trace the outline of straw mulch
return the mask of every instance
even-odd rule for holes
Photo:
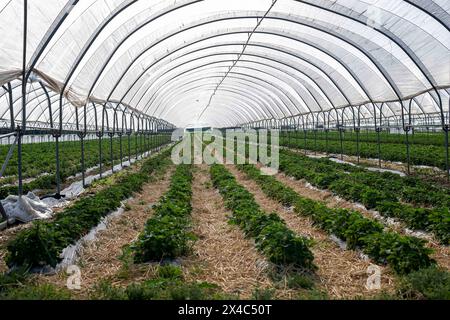
[[[207,165],[197,166],[194,178],[193,189],[193,209],[192,216],[194,227],[194,233],[199,237],[194,246],[192,254],[183,260],[185,276],[188,281],[204,281],[216,284],[227,294],[237,294],[244,299],[251,298],[253,291],[257,288],[272,288],[272,283],[266,274],[267,264],[262,256],[256,250],[253,242],[245,238],[239,227],[228,224],[228,216],[232,214],[226,210],[221,196],[212,186]]]
[[[255,196],[255,199],[262,208],[267,212],[276,212],[286,223],[289,228],[300,235],[314,239],[315,243],[312,249],[315,258],[314,261],[318,268],[317,275],[320,281],[321,287],[326,290],[331,299],[346,299],[358,297],[369,298],[381,292],[377,291],[370,291],[365,287],[368,277],[367,270],[371,263],[362,259],[356,251],[344,250],[339,247],[336,243],[332,241],[326,233],[313,226],[312,222],[309,218],[300,216],[292,212],[277,202],[266,197],[257,184],[253,181],[248,179],[245,174],[230,166],[230,169],[240,183]],[[380,267],[382,276],[381,289],[388,293],[394,291],[394,280],[389,269],[384,267]],[[315,198],[321,201],[321,195],[316,195]],[[311,197],[311,190],[308,189],[308,196]],[[304,197],[306,195],[300,192]]]
[[[150,265],[141,266],[135,270],[128,270],[125,277],[119,277],[124,265],[123,256],[123,248],[133,242],[138,236],[143,229],[146,222],[151,216],[152,212],[151,208],[168,189],[170,182],[170,177],[174,169],[171,168],[158,180],[149,183],[144,186],[143,190],[132,199],[127,202],[128,209],[121,215],[110,220],[108,224],[107,229],[99,232],[95,241],[85,243],[82,249],[78,265],[81,270],[81,290],[74,292],[78,298],[88,298],[90,293],[96,284],[103,280],[107,280],[111,281],[113,285],[125,286],[132,282],[143,280],[152,276],[155,268]],[[41,277],[41,281],[47,283],[51,283],[61,287],[66,286],[67,276],[64,272],[52,276],[46,277]]]

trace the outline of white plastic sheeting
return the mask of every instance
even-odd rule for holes
[[[12,81],[15,87],[13,94],[14,118],[21,119],[21,90],[20,81],[23,55],[24,3],[28,4],[27,52],[26,63],[28,68],[32,67],[50,93],[53,112],[58,115],[60,91],[64,89],[63,107],[64,123],[75,122],[74,109],[91,102],[125,106],[181,126],[197,122],[221,126],[235,125],[262,119],[280,118],[350,106],[360,107],[364,118],[373,116],[372,103],[384,104],[385,117],[400,115],[402,108],[397,101],[413,99],[411,112],[417,114],[440,114],[441,107],[448,112],[448,89],[450,85],[450,2],[442,0],[278,0],[261,23],[262,18],[272,4],[272,0],[144,0],[88,0],[78,1],[48,0],[44,1],[0,0],[0,85]],[[48,102],[41,85],[35,81],[27,86],[27,117],[29,121],[46,124],[49,120]],[[0,89],[0,121],[6,124],[10,121],[9,98],[5,87]],[[230,69],[247,43],[244,53],[235,67]]]
[[[25,196],[20,197],[11,195],[2,201],[3,206],[8,217],[8,221],[12,224],[16,221],[27,223],[39,219],[47,219],[52,218],[53,212],[49,205],[42,201],[34,194],[30,192]]]

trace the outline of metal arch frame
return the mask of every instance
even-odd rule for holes
[[[423,65],[421,61],[400,38],[390,32],[390,30],[383,28],[377,28],[376,25],[373,29],[380,33],[387,38],[393,42],[402,49],[402,50],[416,66],[421,72],[437,94],[439,102],[439,107],[440,107],[443,130],[447,132],[446,136],[448,137],[448,132],[449,128],[445,126],[445,117],[444,117],[442,100],[434,80],[429,73],[429,70]],[[324,10],[362,24],[367,25],[365,22],[360,19],[346,15],[345,13],[340,12],[315,4],[310,3],[303,0],[295,0],[293,1],[304,3],[311,6]],[[403,104],[402,100],[399,96],[399,100],[402,105],[402,121],[404,130],[407,135],[410,123],[408,126],[405,126]],[[354,12],[351,8],[346,8],[350,11]],[[429,15],[438,21],[433,15]],[[447,173],[448,171],[448,164],[447,166]]]
[[[228,115],[234,115],[229,117],[234,118],[235,122],[236,123],[240,123],[244,121],[248,121],[248,119],[251,119],[248,115],[243,117],[242,112],[236,112],[235,107],[237,106],[235,105],[231,105],[223,103],[218,103],[217,105],[221,107],[221,108],[217,110],[220,110],[223,114],[224,112]]]
[[[4,115],[9,111],[10,115],[10,128],[12,133],[15,129],[14,107],[13,90],[12,85],[11,87],[11,82],[8,82],[6,85],[1,87],[5,90],[4,94],[0,95],[0,98],[7,94],[7,98],[5,98],[8,103],[8,107],[0,118],[1,119],[3,119]]]
[[[282,92],[284,91],[280,89],[279,89],[274,85],[271,84],[264,80],[260,79],[257,77],[245,74],[240,74],[240,75],[254,79],[266,83],[269,87],[273,87],[278,90]],[[170,81],[175,79],[180,80],[179,77],[180,75],[177,76],[172,79],[168,81]],[[265,85],[261,85],[267,90],[268,89]],[[148,106],[150,103],[150,99],[147,104]],[[284,114],[281,108],[280,111],[280,112]],[[260,85],[259,83],[256,83],[252,82],[255,84]],[[283,99],[279,97],[280,100],[283,101]],[[156,113],[157,109],[153,112]],[[147,111],[146,109],[145,113]],[[235,73],[238,74],[240,73]],[[293,105],[292,101],[291,102]],[[222,66],[221,68],[223,68]],[[234,72],[233,74],[235,74]],[[269,91],[270,93],[270,90]]]
[[[305,73],[296,68],[297,71],[303,74],[314,82],[319,89],[329,101],[332,106],[334,104],[329,100],[331,100],[326,93],[322,89],[320,85]],[[159,62],[163,59],[169,56],[171,54],[168,54],[159,60],[153,63],[152,65],[145,69],[145,73],[144,71],[137,80],[133,84],[124,96],[128,94],[130,90],[147,71],[157,63]],[[304,59],[305,58],[301,58],[290,52],[286,51],[282,51],[282,52],[295,57],[307,63],[309,62]],[[260,45],[250,44],[248,45],[251,46],[259,46],[269,48],[275,51],[280,52],[280,50],[273,47]],[[319,67],[317,65],[311,64],[312,65],[317,69],[319,70],[327,77],[326,73]],[[194,51],[195,52],[210,48],[211,47],[205,47],[198,50]],[[336,89],[340,94],[343,91],[338,87]],[[262,58],[270,59],[266,57],[260,56]],[[235,34],[234,32],[232,33],[226,33],[229,34]],[[336,84],[331,81],[329,81],[333,84]],[[183,47],[186,48],[187,46]],[[134,95],[133,98],[131,99],[134,99]]]
[[[123,79],[124,75],[120,77],[120,78],[113,89],[112,92],[113,93],[115,89],[116,88],[118,83]],[[133,61],[135,61],[141,57],[145,51],[143,53],[139,54],[135,60]],[[155,44],[146,49],[147,50],[148,50],[154,46],[157,44]],[[188,30],[189,29],[185,29],[183,30],[178,32],[178,33],[184,31]],[[131,68],[129,67],[128,67],[124,74]],[[233,17],[232,18],[228,18],[224,20],[231,19],[236,19]],[[240,18],[250,18],[248,17],[237,17]],[[340,60],[335,58],[335,60],[340,61]],[[134,62],[133,62],[129,65],[131,66]],[[293,40],[297,40],[299,39],[295,39]],[[110,96],[112,95],[111,93]],[[161,42],[160,40],[159,42]]]
[[[321,88],[314,79],[310,77],[310,76],[294,66],[290,65],[283,61],[276,60],[273,58],[261,55],[256,54],[244,53],[243,56],[256,57],[260,59],[267,60],[279,63],[286,67],[293,69],[312,82],[317,86],[318,90],[314,88],[315,91],[322,93],[331,107],[333,107],[333,103],[330,100],[325,92]],[[305,82],[302,78],[301,81],[298,76],[294,76],[293,74],[289,73],[290,77],[296,78],[297,81],[302,83],[302,85],[307,92],[311,95],[313,99],[320,108],[320,104],[314,94],[307,87],[304,83]],[[212,47],[229,46],[234,46],[241,45],[236,42],[235,43],[231,43],[214,45],[209,47],[204,47],[198,50],[192,51],[185,55],[198,52],[204,50],[206,50]],[[259,47],[259,46],[264,47],[263,45],[249,43],[248,46],[252,46]],[[239,61],[247,62],[251,62],[255,63],[255,61],[245,60],[241,60]],[[216,55],[229,54],[233,53],[229,53],[221,52]],[[269,67],[276,68],[272,65],[264,64]],[[281,51],[268,47],[279,52]],[[322,71],[319,67],[318,70]],[[290,54],[289,52],[285,54]],[[339,88],[336,89],[339,90]]]
[[[183,87],[191,84],[198,81],[202,81],[211,78],[202,78],[200,79],[196,79],[192,81],[188,82],[183,83]],[[253,89],[254,90],[260,91],[259,87],[258,89],[257,89],[248,83],[242,84],[249,87]],[[267,110],[264,109],[266,108],[260,108],[261,112],[265,113],[266,111],[269,112],[270,114],[271,110],[270,108],[267,108]],[[266,93],[268,98],[269,96],[269,100],[272,99],[268,93],[264,92],[263,91],[263,95],[266,95]],[[253,95],[253,91],[244,91],[247,93],[252,92]],[[236,87],[235,87],[242,91],[244,89]],[[269,92],[269,90],[265,89],[266,90]],[[279,103],[277,102],[275,101],[275,103]],[[258,85],[261,86],[262,88],[262,85]],[[179,89],[178,87],[177,89]]]
[[[74,111],[69,114],[66,112],[63,119],[63,124],[68,126],[77,125],[78,121],[76,120],[78,108],[71,105],[70,101],[66,100],[66,101],[63,107],[67,110],[67,106],[73,107]],[[51,101],[52,101],[51,106],[56,102],[55,98],[60,94],[52,92],[47,98],[40,101],[34,106],[30,114],[28,115],[27,122],[29,122],[29,116],[37,109],[41,107],[44,102],[48,104],[49,96]],[[37,92],[38,90],[42,90],[42,93],[32,98],[29,102],[39,98],[46,95],[47,89],[42,87],[44,85],[41,81],[41,88],[34,89],[33,92]],[[50,119],[58,118],[57,117],[59,109],[55,108],[56,109],[50,113]],[[52,109],[49,104],[50,107],[42,108],[42,112],[39,115],[37,121],[42,117],[42,115]],[[89,127],[96,120],[91,119],[87,127]],[[16,100],[16,104],[20,102]],[[15,116],[18,118],[19,114]],[[49,127],[55,129],[55,128],[51,126]],[[90,107],[89,110],[93,110]],[[72,119],[75,118],[75,121]]]
[[[124,95],[125,97],[128,92]],[[138,81],[134,82],[137,83],[137,82]],[[134,85],[133,83],[132,87]],[[120,81],[120,80],[119,79],[119,81]],[[319,87],[320,89],[320,86]],[[123,98],[122,99],[123,101]]]
[[[87,97],[88,101],[94,89],[101,77],[101,76],[108,66],[113,57],[126,41],[140,30],[156,20],[172,12],[183,8],[187,6],[192,5],[203,1],[205,0],[192,0],[191,2],[179,4],[175,3],[168,9],[162,10],[162,13],[158,12],[152,17],[143,22],[137,26],[126,35],[114,48],[111,53],[105,61],[102,66],[100,70],[94,80],[88,92]],[[140,14],[142,12],[138,12],[135,16]],[[132,20],[131,17],[128,21]],[[115,30],[116,32],[120,27]]]
[[[27,123],[31,122],[30,118],[43,104],[48,102],[48,97],[46,91],[49,93],[52,104],[56,104],[59,93],[53,91],[50,93],[45,85],[42,80],[35,81],[40,85],[38,86],[32,86],[29,91],[29,95],[33,95],[33,97],[27,99],[27,105],[35,101],[33,100],[38,100],[30,111],[27,116]],[[19,98],[12,101],[14,106],[6,108],[3,114],[0,118],[5,118],[3,117],[7,114],[5,113],[17,111],[16,115],[12,114],[12,120],[15,125],[16,119],[20,116],[21,110],[20,108],[15,108],[14,105],[19,104],[21,99]],[[72,118],[76,117],[76,112],[79,108],[74,108],[75,112],[68,114],[67,113],[64,114],[63,123],[72,123],[76,126],[76,122],[72,122]],[[2,94],[8,94],[8,87],[11,86],[13,92],[16,89],[20,89],[21,84],[16,82],[14,87],[11,83],[7,83],[6,86],[1,87],[6,91]],[[45,108],[42,108],[42,110],[37,116],[36,120],[32,121],[41,121],[42,116],[49,111]],[[55,106],[55,110],[51,114],[53,118],[56,118],[59,110]],[[70,102],[71,101],[66,100],[63,106],[66,110],[66,106],[73,107]],[[45,96],[47,99],[43,98],[41,102],[40,99]],[[45,121],[49,121],[48,119]]]
[[[227,96],[228,100],[230,98],[232,98],[233,101],[236,100],[238,105],[239,105],[241,110],[247,114],[247,116],[251,114],[251,112],[254,112],[256,115],[256,112],[254,111],[250,111],[250,114],[248,110],[252,109],[245,106],[245,103],[243,106],[242,103],[237,99],[239,95],[239,94],[235,94],[231,97],[232,96]],[[176,102],[173,103],[173,107],[166,111],[166,113],[170,113],[176,106],[177,105],[183,102],[185,98],[186,100],[189,96],[186,94],[187,95],[183,96],[184,99],[181,99]],[[189,89],[185,91],[190,92],[189,95],[192,94],[196,94],[195,88],[191,89]],[[249,117],[242,116],[243,115],[239,112],[238,112],[244,120]],[[207,86],[209,85],[210,86],[212,84],[206,84],[201,87]]]
[[[261,92],[262,95],[267,97],[265,98],[269,100],[273,100],[273,103],[278,104],[278,101],[274,100],[269,94],[259,88],[253,87],[251,82],[238,82],[240,86],[229,84],[225,85],[226,90],[223,91],[229,91],[233,88],[233,92],[247,97],[250,101],[257,100],[261,106],[265,106],[266,102],[260,97],[254,94],[253,91],[248,91],[244,89],[248,87]],[[258,106],[260,105],[256,105],[256,109],[266,117],[273,116],[271,108],[263,108],[259,109]],[[219,76],[212,76],[210,77],[206,77],[200,78],[193,80],[185,84],[187,85],[194,82],[203,81],[210,79],[216,78]],[[204,84],[207,85],[209,84]]]
[[[235,91],[236,89],[231,87],[230,85],[224,85],[224,89],[222,89],[222,91],[229,92],[240,95],[246,98],[251,100],[253,97],[253,99],[258,101],[258,103],[262,104],[266,102],[264,101],[262,101],[260,97],[257,96],[252,94],[253,93],[249,93],[242,91]],[[265,115],[263,111],[259,113],[263,113],[263,117],[268,116],[266,113]]]
[[[37,80],[39,81],[35,81],[41,86],[37,87],[31,87],[28,93],[30,94],[34,94],[33,98],[27,100],[28,103],[42,97],[43,96],[45,96],[45,92],[42,86],[45,85],[42,80]],[[12,91],[17,90],[15,89],[20,89],[21,85],[21,84],[16,82],[16,86],[12,86],[11,83],[7,83],[7,85],[11,85]],[[60,94],[59,93],[52,91],[50,94],[51,99],[52,99]],[[31,113],[33,113],[37,107],[41,104],[47,102],[45,101],[40,101],[40,103],[36,104],[33,109]],[[13,104],[15,105],[19,103],[21,99],[21,97],[14,100],[13,99]],[[8,93],[8,91],[6,87],[2,86],[2,87],[5,91],[0,97],[0,98],[4,95]],[[8,107],[0,117],[1,118],[3,118],[8,111],[9,109]],[[14,117],[15,119],[19,117],[21,110],[19,107],[18,115]],[[45,109],[38,117],[38,122],[43,113],[47,112],[46,111]],[[65,104],[66,105],[70,104],[70,101],[67,100]],[[27,122],[31,120],[29,120],[30,115],[28,115],[27,120]],[[38,94],[36,92],[40,91],[42,90],[43,91]],[[13,110],[17,110],[17,108],[13,108]],[[56,113],[58,111],[55,111],[55,115]]]
[[[370,60],[374,63],[375,66],[386,79],[388,83],[390,83],[393,88],[395,87],[395,84],[394,84],[388,80],[386,73],[380,69],[380,66],[376,63],[376,59],[372,59],[372,57],[367,53],[363,51],[355,45],[344,39],[334,34],[330,34],[330,32],[318,29],[318,30],[326,33],[337,38],[338,38],[343,41],[357,49],[361,52]],[[242,18],[252,18],[249,16],[245,17],[238,17],[224,18],[225,20]],[[341,61],[337,58],[333,58],[336,60],[340,62]],[[148,50],[155,45],[151,46],[147,49],[145,50]],[[185,29],[181,31],[178,32],[180,32],[185,31],[189,29]],[[364,91],[364,87],[362,85],[361,89]],[[361,82],[356,81],[360,86]],[[288,21],[292,22],[292,21],[283,19],[284,21]],[[310,25],[306,25],[306,26],[314,28]],[[398,90],[396,89],[393,91],[397,90],[396,92],[398,92]],[[346,67],[345,63],[343,66]],[[367,97],[370,98],[369,94]],[[297,22],[293,21],[295,23],[299,23]],[[295,40],[299,40],[297,39],[292,39]],[[268,17],[269,19],[272,17]],[[138,59],[140,56],[139,54]],[[219,19],[222,20],[224,19]],[[122,76],[121,79],[123,78]]]
[[[445,23],[445,22],[440,20],[437,16],[433,15],[432,12],[429,11],[419,5],[413,0],[414,1],[408,0],[404,0],[404,1],[418,9],[426,13],[437,21],[449,31],[450,31],[450,26]],[[439,9],[443,9],[441,7],[434,2],[430,2],[439,8]],[[449,16],[450,18],[450,15]]]
[[[250,109],[253,113],[254,111],[252,110],[256,108],[252,107],[254,108],[248,108],[247,106],[247,109]],[[209,78],[219,78],[219,76],[214,76],[216,77],[206,77]],[[220,90],[223,92],[230,91],[225,89],[226,90]],[[242,91],[241,93],[238,93],[234,92],[237,94],[243,95]],[[267,117],[267,114],[263,114],[263,117]],[[179,98],[178,97],[178,96],[176,96],[171,99]],[[169,105],[168,101],[167,103],[164,104]],[[205,86],[209,85],[207,84],[205,85],[203,86]],[[201,78],[200,80],[202,80]],[[173,109],[172,107],[171,109]],[[164,110],[163,112],[165,112]]]
[[[337,12],[332,11],[332,12],[336,13]],[[322,7],[321,6],[321,8],[322,8]],[[434,16],[433,15],[433,17],[434,17]],[[439,94],[438,93],[438,95],[439,95]],[[62,122],[62,121],[61,120],[61,122]]]
[[[239,120],[236,117],[230,116],[227,113],[227,118],[225,118],[225,120],[224,124],[228,126],[228,127],[232,127],[237,125],[239,124]],[[217,110],[217,111],[220,115],[221,113],[224,114],[223,112],[225,111],[221,110]],[[219,122],[212,120],[216,123],[221,123]]]
[[[251,81],[254,85],[257,85],[262,87],[270,92],[266,86],[267,85],[273,88],[282,93],[285,93],[281,89],[267,81],[261,79],[257,77],[242,73],[232,72],[234,73],[229,73],[233,75],[228,78],[233,79],[237,78],[245,82],[245,81],[249,81],[244,79],[245,77],[250,78],[255,80],[256,81]],[[282,103],[286,103],[282,97],[284,96],[278,96],[278,99],[280,99]],[[289,96],[286,95],[286,99],[290,101],[292,105],[294,105],[292,101]],[[218,72],[212,73],[212,70],[210,74],[222,74]],[[285,114],[281,108],[280,111],[284,116]],[[148,103],[148,108],[150,108],[150,100]],[[161,104],[162,103],[158,103],[158,109]],[[155,113],[159,110],[155,109],[154,113]],[[207,71],[209,71],[215,68],[209,68],[211,69]],[[240,77],[236,77],[237,74]],[[263,81],[263,84],[259,83]],[[285,111],[289,112],[289,109]],[[164,112],[164,109],[161,111]],[[224,67],[219,67],[222,68]]]
[[[34,96],[31,98],[27,99],[27,104],[46,96],[47,98],[37,102],[27,116],[27,123],[31,121],[30,118],[32,115],[42,104],[47,102],[48,98],[47,94],[48,90],[42,80],[35,81],[40,85],[37,87],[32,86],[28,92]],[[3,118],[7,112],[15,110],[17,111],[15,116],[13,116],[15,124],[15,120],[20,116],[21,110],[20,108],[6,108],[1,118]],[[76,116],[75,112],[69,114],[65,113],[63,119],[63,123],[67,122],[71,122],[71,119]],[[53,91],[49,94],[52,101],[55,105],[57,100],[53,101],[55,97],[59,96],[59,93]],[[22,86],[20,83],[16,83],[16,85],[12,87],[11,83],[7,83],[7,86],[11,86],[12,90],[18,89]],[[47,110],[43,110],[37,117],[36,121],[40,121],[43,114],[47,112]],[[20,103],[22,97],[12,100],[14,105]],[[63,106],[66,110],[65,106],[72,106],[69,100],[66,100]],[[52,115],[55,119],[59,110],[56,108]],[[2,87],[5,91],[2,96],[8,93],[7,87]],[[76,126],[76,121],[72,123]],[[78,110],[78,107],[73,109]],[[68,119],[66,122],[64,119]]]
[[[79,0],[68,0],[66,4],[57,17],[50,27],[47,31],[30,60],[29,67],[26,76],[27,82],[40,58],[55,35],[75,6],[78,4]]]
[[[295,103],[293,103],[291,97],[285,93],[280,89],[283,94],[288,98],[291,103],[291,104],[295,106]],[[253,77],[251,78],[256,78],[256,77],[251,76],[247,74],[237,73],[234,74],[239,74],[244,76]],[[257,80],[260,81],[262,81],[269,84],[270,85],[273,85],[268,83],[268,81],[257,78]],[[210,64],[220,63],[223,63],[223,61],[219,62],[214,62]],[[247,67],[242,67],[240,68],[247,69],[252,69]],[[283,99],[280,95],[279,97],[282,101]],[[146,104],[149,105],[150,101]],[[290,112],[289,108],[287,111]]]
[[[245,99],[247,104],[249,102],[254,103],[252,99],[260,99],[260,98],[244,91],[239,91],[239,87],[234,87],[228,88],[228,86],[222,91],[225,91],[237,96],[246,98]],[[268,115],[264,113],[264,111],[257,108],[250,108],[246,107],[245,110],[250,109],[253,113],[258,114],[258,113],[263,116],[267,116]],[[211,84],[206,83],[208,84],[199,85],[184,91],[184,92],[188,92],[196,90],[200,88],[204,88],[211,85]],[[166,113],[172,112],[173,107],[166,111]]]
[[[320,86],[319,85],[319,87],[320,87]]]
[[[61,89],[60,98],[60,121],[62,124],[62,101],[67,87],[73,76],[75,72],[87,53],[90,49],[98,37],[101,33],[114,19],[116,17],[126,9],[137,2],[139,0],[127,0],[124,1],[110,13],[102,23],[100,23],[96,30],[85,44],[83,48],[80,52],[76,58],[69,71],[64,81],[64,83]],[[60,125],[60,131],[62,128]]]
[[[165,71],[164,75],[168,75],[171,72],[180,67],[185,66],[186,66],[191,63],[191,62],[200,60],[210,56],[206,56],[204,57],[199,58],[189,61],[185,62],[184,64],[180,64],[172,68],[166,72]],[[149,85],[144,93],[142,94],[140,100],[135,104],[138,106],[142,100],[144,96],[145,96],[152,86],[153,85]],[[220,60],[218,61],[213,62],[218,63],[229,62],[233,60]],[[256,71],[267,74],[271,77],[274,77],[274,75],[268,73],[260,70],[254,70]],[[270,68],[274,68],[272,66],[262,63],[254,62],[255,63],[266,66]],[[201,68],[206,65],[201,65],[197,68]],[[191,69],[186,72],[194,71],[193,70],[195,69]],[[160,88],[162,88],[162,84],[157,90],[158,92]],[[298,91],[294,88],[292,89],[296,92]],[[289,75],[291,77],[295,79],[296,78]],[[306,104],[305,102],[306,109],[307,108],[308,108]],[[288,83],[285,81],[281,81],[286,83]],[[146,110],[145,106],[143,110]],[[214,56],[219,54],[214,54],[216,55],[211,55]],[[300,99],[302,99],[300,94]],[[253,61],[248,61],[252,62],[253,64]],[[243,68],[245,67],[241,67],[239,68]],[[291,85],[288,86],[292,87]],[[302,87],[302,85],[299,86]]]
[[[255,81],[246,81],[249,83],[245,83],[245,81],[244,80],[245,85],[252,89],[263,93],[263,96],[267,96],[269,98],[268,102],[269,104],[269,101],[273,101],[273,102],[277,108],[281,111],[281,107],[278,105],[278,101],[275,100],[271,95],[271,91],[264,85],[259,84],[254,82]],[[267,108],[266,112],[271,113],[271,108]],[[196,78],[200,80],[207,78],[208,77],[204,77],[200,78]],[[264,90],[265,91],[260,91],[262,90],[258,88],[263,86]],[[192,82],[195,81],[195,79],[193,80],[185,83],[188,84]],[[258,89],[252,85],[251,84],[257,85]],[[261,105],[262,109],[263,111],[264,109],[264,105]],[[167,90],[167,87],[162,89],[163,90]],[[167,83],[172,80],[170,80],[165,83]]]
[[[437,89],[435,88],[437,94],[440,101],[440,104],[439,104],[441,111],[442,121],[444,125],[445,119],[443,116],[442,103],[441,97]],[[402,114],[402,119],[404,119],[404,115],[403,113],[404,109],[403,107],[401,108]],[[25,108],[23,108],[22,111],[23,114],[25,114]],[[61,118],[60,125],[61,125],[61,127],[63,122]],[[403,106],[403,103],[401,99],[400,102]],[[60,114],[61,115],[62,113],[62,108]],[[24,51],[24,55],[26,56],[26,54]],[[405,46],[408,48],[410,47]],[[410,116],[412,115],[410,114],[409,114]],[[25,87],[24,85],[23,87]],[[426,68],[425,69],[426,71]],[[24,98],[24,95],[23,96]],[[375,120],[376,122],[376,119]]]
[[[287,93],[283,90],[274,85],[271,81],[265,80],[259,77],[254,76],[237,72],[230,73],[233,74],[247,76],[262,82],[266,83],[270,86],[275,88],[279,91],[283,93],[280,97],[281,101],[283,96],[285,96],[294,108],[298,110],[295,103],[293,102],[293,98]],[[169,80],[166,84],[168,89],[167,83],[174,81],[181,81],[184,77],[185,71]],[[220,63],[228,62],[231,60],[225,60],[223,61],[215,61],[211,63],[205,64],[199,67],[200,68]],[[152,96],[152,97],[146,104],[144,108],[143,107],[144,112],[148,112],[151,104],[153,97],[157,92]],[[239,68],[246,69],[251,69],[255,71],[260,71],[253,68],[243,67]],[[215,68],[208,68],[201,71],[208,71]],[[160,86],[157,91],[164,89],[163,86]],[[192,69],[187,71],[188,72],[195,71],[197,68]],[[289,107],[286,111],[290,113]],[[268,73],[261,71],[259,72],[263,73],[268,74]],[[285,81],[281,81],[285,84],[288,85]],[[157,109],[153,112],[155,113],[159,110]],[[305,105],[307,104],[303,102]],[[270,76],[274,77],[273,75]],[[285,101],[282,102],[286,103]]]
[[[288,71],[285,71],[281,74],[286,74],[290,77],[294,79],[299,83],[298,87],[309,94],[314,102],[316,103],[318,108],[321,109],[321,107],[314,94],[303,84],[304,80],[299,80],[299,78]],[[189,63],[213,56],[227,55],[231,55],[235,53],[224,52],[216,53],[199,57],[180,64],[175,67],[164,73],[165,74],[172,71],[176,68],[183,66],[185,66]],[[279,70],[272,65],[261,62],[250,60],[241,59],[240,62],[243,62],[263,65],[268,68]],[[267,58],[263,56],[247,54],[242,55],[245,56],[252,56],[260,58],[265,60],[269,60],[276,61],[273,59]],[[299,70],[283,62],[279,62],[284,66],[292,68],[295,70]],[[152,84],[148,86],[147,91],[149,90]],[[313,81],[308,75],[304,75]],[[294,87],[293,87],[294,91],[299,91]],[[229,62],[233,60],[231,60],[224,60]],[[273,77],[272,73],[269,75]],[[145,94],[141,96],[141,100],[142,98]],[[302,96],[300,93],[299,95],[301,98]],[[307,104],[305,103],[306,107],[308,108]],[[222,59],[221,62],[225,62]],[[136,91],[135,95],[138,93]],[[267,74],[267,72],[263,72]]]
[[[397,45],[410,59],[422,73],[433,88],[436,89],[435,81],[434,80],[429,73],[428,69],[424,66],[419,58],[412,52],[411,48],[404,43],[401,38],[398,37],[389,30],[381,26],[372,26],[371,28],[384,36]],[[356,18],[356,16],[360,17],[360,14],[356,15],[350,16],[341,11],[336,11],[336,6],[346,7],[345,8],[353,13],[357,13],[355,11],[348,7],[343,6],[336,4],[333,9],[303,0],[293,0],[296,2],[304,3],[304,4],[324,10],[333,14],[338,15],[345,18],[366,26],[367,26],[367,20],[365,23],[363,18]],[[424,12],[439,22],[434,15],[431,15],[427,12],[423,10],[419,10]]]
[[[239,114],[242,119],[242,120],[246,121],[253,118],[251,115],[252,113],[256,113],[241,103],[238,98],[241,95],[237,94],[233,94],[232,96],[229,95],[225,96],[227,102],[228,101],[232,102],[236,104],[234,107],[239,107],[239,110],[234,110],[232,111],[238,114]],[[164,113],[168,114],[171,113],[176,107],[187,99],[193,94],[197,94],[197,91],[189,90],[186,91],[191,93],[186,93],[180,100],[175,103],[173,103],[173,106]],[[222,101],[219,105],[223,105]],[[208,86],[207,84],[202,87]],[[244,117],[243,114],[247,114]]]

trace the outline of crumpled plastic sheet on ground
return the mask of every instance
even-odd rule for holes
[[[7,197],[6,199],[2,201],[2,204],[8,217],[8,222],[12,224],[16,221],[27,223],[39,219],[48,219],[52,217],[53,213],[52,209],[44,202],[39,199],[34,193],[30,192],[28,194],[21,197],[12,195]]]
[[[17,221],[28,223],[34,220],[45,219],[50,219],[53,215],[53,209],[58,208],[62,208],[70,204],[70,202],[82,194],[85,190],[82,181],[76,181],[60,193],[66,197],[59,199],[51,197],[41,199],[31,192],[21,198],[17,196],[10,196],[2,201],[6,213],[8,217],[8,223],[13,224]],[[101,178],[99,174],[86,177],[85,181],[87,186],[92,184],[95,181],[113,174],[114,173],[110,170],[103,172]],[[146,152],[139,156],[139,160],[133,159],[123,162],[123,167],[129,167],[134,163],[152,154],[154,152]],[[122,164],[114,165],[114,172],[119,172],[122,168]],[[87,170],[86,172],[92,172],[99,167],[94,167]],[[81,174],[79,174],[73,178],[81,177]]]

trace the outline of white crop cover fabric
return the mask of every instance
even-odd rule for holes
[[[9,128],[11,121],[11,104],[14,121],[19,124],[22,119],[22,80],[24,56],[24,6],[27,5],[27,17],[25,66],[32,75],[28,80],[25,118],[36,127],[48,125],[52,117],[58,120],[61,110],[64,124],[75,129],[77,120],[95,131],[95,118],[120,109],[117,121],[122,126],[122,117],[131,112],[161,119],[180,127],[195,123],[201,123],[219,127],[236,126],[266,119],[278,119],[314,113],[321,119],[336,119],[341,111],[348,120],[357,112],[365,119],[371,119],[379,113],[398,122],[402,112],[410,112],[418,119],[432,115],[449,122],[450,58],[450,0],[277,0],[273,6],[272,0],[79,0],[0,0],[0,128]],[[74,113],[87,107],[87,115]]]

